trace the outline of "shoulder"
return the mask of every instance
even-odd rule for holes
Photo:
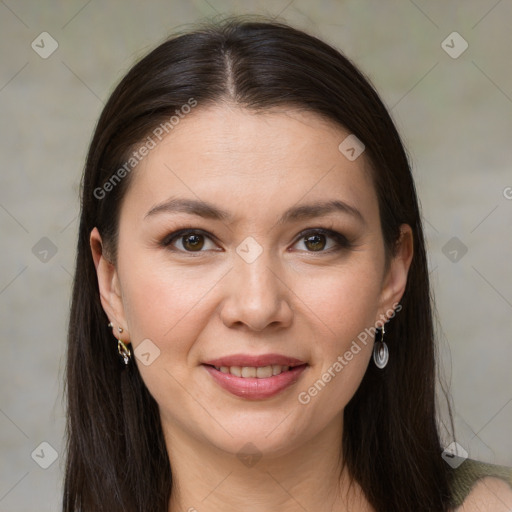
[[[455,512],[510,512],[512,509],[512,489],[509,484],[497,477],[484,477],[476,482],[470,493],[466,498],[461,506]]]
[[[466,459],[458,468],[454,469],[452,489],[455,502],[457,506],[456,512],[512,512],[512,468]]]

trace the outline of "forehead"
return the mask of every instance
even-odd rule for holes
[[[258,214],[259,218],[272,217],[293,204],[324,199],[340,199],[363,211],[370,217],[379,213],[369,165],[363,154],[354,161],[347,159],[338,147],[350,133],[344,128],[313,113],[294,109],[275,109],[257,113],[232,105],[217,105],[206,108],[198,107],[191,113],[183,117],[161,141],[155,139],[156,145],[132,172],[131,181],[124,203],[140,217],[156,204],[172,196],[207,200],[242,216]]]

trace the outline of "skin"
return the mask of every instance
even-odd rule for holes
[[[485,477],[477,481],[462,506],[457,509],[457,512],[510,512],[512,509],[512,490],[506,482],[498,478],[492,477]]]
[[[311,113],[291,109],[251,113],[231,104],[195,109],[138,165],[121,207],[117,263],[112,265],[96,227],[91,234],[91,247],[97,271],[102,304],[114,327],[113,335],[131,344],[132,352],[147,338],[161,353],[148,367],[135,358],[143,379],[158,404],[175,483],[168,511],[297,511],[372,510],[358,486],[349,487],[346,473],[338,480],[344,408],[359,386],[372,355],[372,338],[306,406],[298,401],[298,394],[319,380],[362,332],[390,315],[403,294],[413,253],[411,227],[402,224],[399,249],[387,268],[377,202],[365,154],[350,162],[337,148],[349,132]],[[272,352],[297,357],[309,365],[298,381],[277,396],[261,401],[238,398],[219,387],[201,365],[203,361],[234,353],[263,354]],[[172,197],[205,200],[234,214],[231,221],[212,220],[185,213],[167,212],[146,216],[149,210]],[[279,224],[277,220],[288,207],[337,198],[357,208],[365,221],[341,212]],[[181,237],[165,248],[161,243],[166,236],[182,228],[200,229],[211,234],[198,253]],[[320,236],[320,248],[298,236],[301,231],[316,228],[332,229],[347,237],[353,246],[333,252],[337,240]],[[249,264],[235,250],[250,235],[263,249],[259,257]],[[261,457],[254,465],[245,464],[236,455],[249,442]]]

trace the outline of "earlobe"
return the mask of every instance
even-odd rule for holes
[[[96,226],[91,232],[90,239],[90,245],[97,276],[101,303],[104,310],[109,319],[116,325],[126,325],[122,300],[117,272],[115,265],[109,261],[105,254],[104,247],[101,236]]]

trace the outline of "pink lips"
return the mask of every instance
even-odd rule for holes
[[[239,354],[220,358],[205,362],[203,366],[217,383],[224,389],[236,396],[247,399],[258,400],[269,398],[274,396],[281,392],[297,381],[307,366],[303,361],[293,358],[276,354],[269,354],[258,356],[252,356]],[[290,366],[289,370],[267,378],[248,378],[240,377],[219,371],[214,366],[219,367],[224,366],[257,367],[273,365]]]

